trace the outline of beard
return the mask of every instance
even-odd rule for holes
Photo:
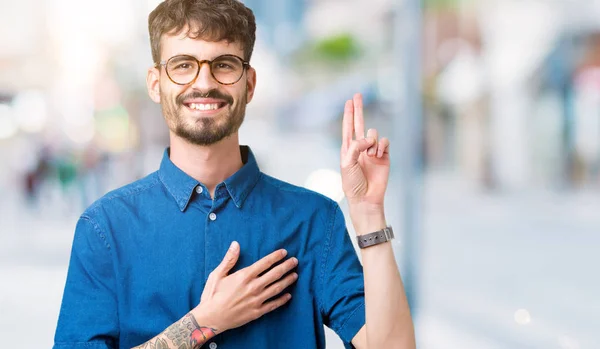
[[[166,101],[162,106],[163,114],[171,131],[181,138],[186,140],[192,144],[206,146],[214,144],[233,134],[238,131],[242,124],[245,116],[247,94],[244,93],[234,106],[233,97],[216,90],[212,90],[206,93],[201,93],[198,91],[193,91],[188,94],[179,96],[173,101],[161,92],[161,100]],[[227,111],[227,115],[218,117],[205,117],[186,120],[184,113],[185,106],[182,101],[190,98],[214,98],[223,100],[226,104]]]

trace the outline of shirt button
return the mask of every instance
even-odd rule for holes
[[[209,348],[211,349],[215,349],[217,348],[217,344],[213,342],[212,341],[209,345]]]
[[[209,219],[212,221],[215,221],[217,217],[218,216],[214,213],[210,213],[209,215]]]
[[[203,193],[203,189],[202,186],[198,185],[196,188],[196,190],[197,194],[201,194]]]

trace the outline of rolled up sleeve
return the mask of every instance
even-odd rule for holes
[[[89,217],[82,216],[76,226],[67,277],[54,340],[54,349],[76,348],[97,349],[113,348],[117,347],[119,332],[117,308],[115,271],[109,243],[97,223]]]
[[[351,341],[358,332],[365,324],[365,307],[363,270],[348,233],[343,214],[337,203],[332,202],[331,221],[324,249],[320,279],[320,300],[325,324],[338,334],[347,348],[352,348]]]

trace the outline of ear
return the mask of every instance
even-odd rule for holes
[[[247,85],[247,103],[250,103],[253,98],[254,93],[256,85],[256,71],[253,67],[249,67],[247,73],[247,77],[246,81]]]
[[[160,71],[156,67],[148,68],[146,83],[147,81],[147,85],[148,93],[150,97],[155,103],[161,103],[160,96]]]

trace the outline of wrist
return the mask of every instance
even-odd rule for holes
[[[352,221],[355,231],[358,236],[374,232],[382,229],[387,227],[387,224],[383,208],[379,209],[351,208],[350,209],[350,217]]]
[[[216,334],[220,333],[225,332],[228,328],[218,321],[217,315],[212,312],[208,309],[207,309],[201,304],[200,304],[190,311],[190,313],[194,318],[199,326],[203,327],[207,327],[213,329]]]

